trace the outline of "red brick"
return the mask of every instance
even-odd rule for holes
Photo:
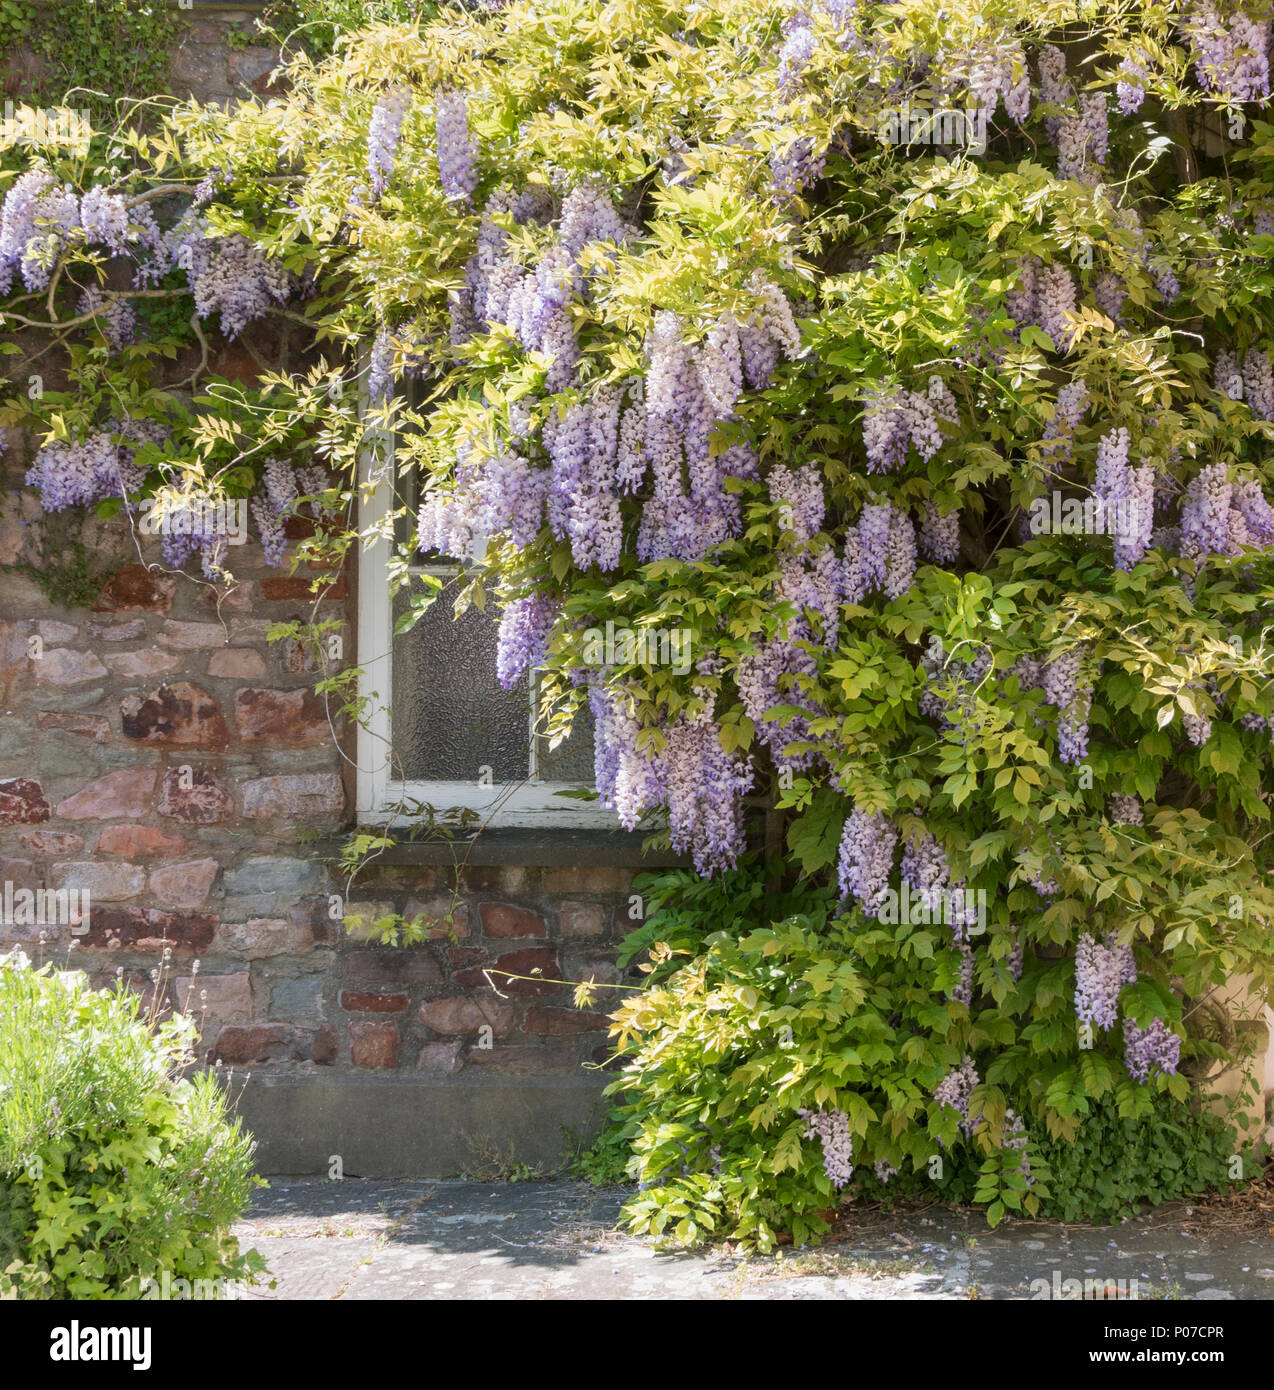
[[[137,824],[107,826],[100,834],[94,852],[101,854],[116,854],[131,858],[140,857],[171,857],[190,850],[190,842],[179,836],[171,835],[161,829]]]
[[[486,962],[488,958],[488,953],[484,947],[464,947],[456,946],[451,949],[450,958],[453,969],[461,968]]]
[[[51,817],[51,807],[39,782],[29,778],[0,779],[0,824],[33,824],[47,822]]]
[[[399,1031],[395,1023],[387,1022],[358,1021],[350,1024],[351,1059],[354,1066],[366,1069],[390,1069],[398,1066],[401,1041]]]
[[[323,1025],[314,1035],[311,1052],[313,1062],[317,1065],[333,1065],[337,1057],[339,1041],[337,1031],[330,1025]]]
[[[561,903],[558,909],[558,919],[560,932],[564,937],[601,936],[605,930],[604,912],[601,906],[576,903]]]
[[[227,727],[217,701],[198,686],[187,681],[162,685],[145,695],[128,696],[121,703],[122,730],[125,737],[136,741],[188,747],[223,748],[229,743]]]
[[[311,577],[299,576],[277,576],[263,577],[260,581],[261,597],[268,601],[313,601],[314,596],[311,586]],[[331,583],[329,576],[316,576],[323,580],[318,597],[339,601],[347,597],[347,587],[344,575],[339,573]]]
[[[212,824],[230,819],[234,809],[232,797],[221,787],[211,769],[196,767],[191,769],[190,786],[183,786],[184,779],[180,768],[171,768],[165,772],[161,788],[161,797],[158,809],[161,814],[192,824]]]
[[[617,866],[607,867],[573,865],[547,867],[543,870],[542,883],[545,893],[592,893],[625,892],[630,888],[636,870]]]
[[[541,996],[557,993],[562,986],[559,982],[560,969],[556,952],[551,948],[526,948],[500,955],[490,967],[491,975],[489,980],[480,966],[462,971],[454,976],[455,983],[462,988],[478,988],[492,984],[503,992],[516,995]],[[544,979],[511,979],[506,976],[529,976],[540,974]]]
[[[495,938],[547,937],[547,926],[544,917],[521,908],[503,903],[485,903],[480,906],[479,911],[485,935]]]
[[[515,1018],[512,1005],[488,995],[484,997],[452,997],[430,1000],[422,1004],[418,1011],[419,1020],[434,1032],[448,1035],[476,1034],[485,1028],[491,1028],[493,1037],[504,1037],[511,1029]]]
[[[116,940],[120,948],[139,950],[160,950],[165,945],[172,945],[175,954],[198,954],[206,950],[212,942],[218,919],[212,914],[174,913],[134,907],[95,907],[91,910],[89,930],[80,940],[84,947],[109,947]]]
[[[528,1011],[523,1026],[524,1033],[553,1036],[570,1036],[579,1034],[606,1031],[609,1026],[609,1020],[605,1014],[565,1008],[532,1007]]]
[[[320,741],[331,737],[325,702],[310,688],[289,691],[248,688],[241,690],[235,696],[235,720],[240,735],[245,741],[270,740],[289,743],[302,743]]]
[[[339,996],[340,1007],[348,1012],[399,1013],[406,1011],[409,997],[403,993],[379,993],[367,991],[357,991],[341,990]]]
[[[94,607],[94,612],[139,610],[153,612],[166,612],[170,609],[176,585],[175,579],[150,570],[143,564],[132,564],[120,569],[104,586]]]
[[[350,952],[344,956],[346,980],[356,984],[418,985],[435,986],[441,983],[441,972],[435,959],[423,950],[359,950]]]
[[[56,811],[59,818],[72,820],[125,818],[136,819],[146,814],[155,786],[156,774],[153,768],[122,770],[105,775],[59,803]]]
[[[304,1061],[310,1057],[314,1042],[313,1034],[284,1024],[259,1024],[242,1026],[234,1025],[220,1029],[213,1052],[214,1059],[230,1064],[281,1061]]]

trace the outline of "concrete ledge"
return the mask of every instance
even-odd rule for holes
[[[376,851],[370,865],[489,866],[552,867],[556,866],[621,867],[647,870],[670,867],[689,867],[691,859],[668,850],[642,849],[649,832],[613,830],[489,828],[470,839],[399,839],[393,846]],[[321,856],[339,857],[347,841],[330,839],[315,842],[314,847]]]
[[[408,1075],[257,1076],[248,1077],[234,1108],[258,1143],[256,1166],[261,1174],[327,1175],[332,1156],[339,1154],[345,1175],[373,1178],[451,1176],[483,1166],[479,1141],[497,1148],[505,1159],[555,1170],[567,1155],[568,1140],[562,1129],[592,1138],[609,1104],[601,1093],[608,1076],[527,1077],[514,1081],[482,1077],[450,1082]]]

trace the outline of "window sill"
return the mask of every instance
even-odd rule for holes
[[[382,865],[554,867],[558,866],[659,868],[690,866],[690,859],[666,849],[641,852],[646,833],[617,830],[488,828],[472,839],[397,839],[394,845],[376,853],[372,862]],[[319,842],[316,847],[323,856],[339,854],[345,842],[331,840]]]

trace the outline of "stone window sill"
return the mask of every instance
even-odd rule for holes
[[[556,866],[658,868],[689,866],[689,859],[664,849],[642,853],[644,833],[618,830],[488,828],[471,840],[413,839],[401,838],[392,846],[377,853],[373,862],[380,865],[412,865],[454,867],[458,865],[481,866],[552,867]],[[343,842],[332,840],[319,843],[317,847],[324,856],[338,854]]]

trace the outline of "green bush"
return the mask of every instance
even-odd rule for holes
[[[1053,1191],[1045,1213],[1066,1221],[1114,1222],[1134,1213],[1141,1204],[1159,1205],[1163,1202],[1231,1188],[1230,1168],[1239,1147],[1234,1128],[1219,1116],[1174,1104],[1169,1096],[1155,1096],[1150,1113],[1134,1120],[1121,1116],[1109,1099],[1097,1102],[1075,1138],[1064,1143],[1043,1138],[1040,1147],[1053,1173]],[[1244,1173],[1250,1176],[1258,1169],[1250,1152],[1241,1154]]]
[[[158,1023],[143,1017],[136,994],[121,987],[108,994],[90,991],[82,974],[33,968],[23,955],[0,956],[0,1298],[129,1299],[156,1295],[166,1272],[171,1290],[177,1281],[249,1281],[265,1266],[254,1250],[244,1254],[227,1231],[245,1207],[255,1180],[251,1173],[252,1142],[227,1115],[224,1094],[211,1074],[181,1075],[191,1058],[192,1023],[180,1016]]]
[[[715,918],[725,929],[706,933],[706,885],[665,877],[651,921],[626,944],[650,948],[652,985],[614,1013],[624,1071],[609,1090],[623,1096],[613,1125],[595,1147],[614,1171],[625,1143],[633,1154],[625,1170],[642,1185],[624,1209],[631,1230],[683,1244],[724,1237],[769,1249],[782,1231],[800,1243],[821,1234],[844,1197],[893,1198],[917,1195],[985,1205],[992,1225],[1008,1213],[1114,1221],[1138,1205],[1233,1186],[1229,1167],[1238,1147],[1232,1125],[1193,1109],[1184,1076],[1161,1076],[1139,1085],[1120,1069],[1117,1037],[1098,1037],[1082,1061],[1087,1091],[1064,1117],[1039,1106],[1053,1071],[1042,1050],[1025,1071],[1008,1060],[971,1088],[964,1131],[958,1111],[935,1096],[944,1078],[988,1039],[1008,1040],[1022,1027],[1044,1035],[1071,1010],[1070,962],[1034,960],[1017,981],[1008,970],[988,971],[969,1006],[951,999],[955,967],[927,929],[913,925],[864,927],[837,911],[829,895],[808,894],[808,909],[767,926],[757,910],[757,876],[741,871],[730,877],[750,918],[728,907]],[[853,1177],[838,1191],[825,1171],[823,1148],[801,1112],[842,1112],[852,1148]],[[1207,1044],[1187,1039],[1186,1054],[1207,1054]],[[651,940],[651,925],[665,928],[668,941]]]

